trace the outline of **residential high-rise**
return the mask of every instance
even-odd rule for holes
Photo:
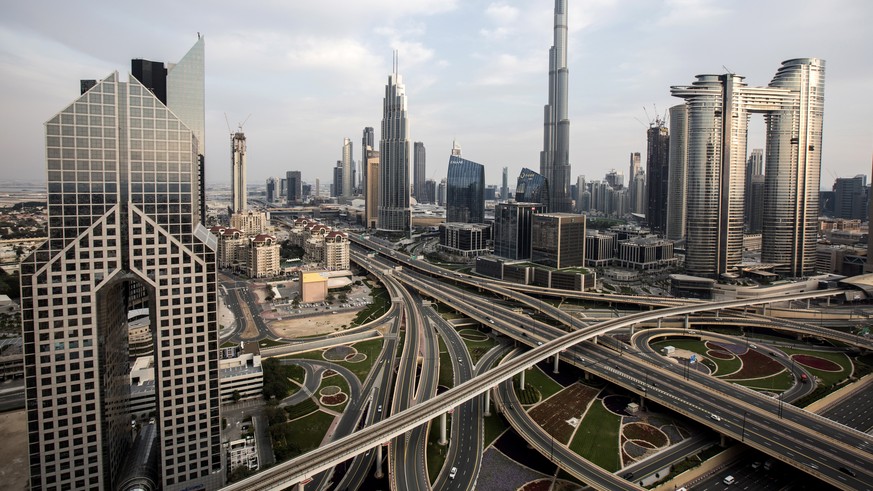
[[[426,178],[426,150],[424,144],[421,142],[414,142],[413,160],[414,166],[413,191],[413,195],[418,202],[421,203],[426,202],[426,199],[424,189],[424,185]]]
[[[744,188],[747,129],[750,113],[766,114],[766,159],[762,252],[762,262],[777,264],[775,272],[791,276],[814,274],[821,158],[821,134],[824,99],[824,61],[812,57],[784,61],[768,87],[748,88],[741,77],[735,74],[699,75],[693,85],[673,87],[671,93],[686,100],[688,118],[687,141],[688,176],[687,180],[686,269],[694,275],[718,276],[734,270],[742,258]]]
[[[587,207],[590,201],[590,194],[587,189],[587,183],[584,175],[577,176],[576,190],[576,199],[575,208],[577,212],[588,211]],[[588,199],[586,202],[586,196]]]
[[[631,152],[629,160],[629,171],[628,180],[629,194],[631,205],[631,211],[635,213],[645,213],[642,208],[638,208],[634,205],[640,201],[635,190],[635,184],[636,176],[640,174],[642,169],[641,166],[641,154],[638,152]]]
[[[446,206],[447,183],[447,179],[442,179],[437,186],[436,191],[436,199],[435,201],[437,205],[442,206]]]
[[[484,223],[485,198],[484,193],[485,183],[484,166],[475,162],[464,159],[458,156],[451,155],[448,164],[447,181],[446,222],[475,223]]]
[[[365,178],[366,186],[364,191],[365,197],[365,226],[369,229],[374,229],[378,228],[379,191],[380,181],[380,156],[378,151],[373,150],[370,146],[366,151],[366,157],[364,162],[365,168]]]
[[[380,192],[378,229],[390,231],[409,231],[411,226],[409,176],[410,144],[409,135],[409,125],[407,117],[407,100],[401,76],[397,72],[397,63],[395,58],[393,73],[389,77],[384,96],[380,148]]]
[[[549,211],[554,212],[571,212],[570,185],[569,141],[568,98],[567,37],[567,0],[555,0],[554,25],[554,43],[549,52],[549,101],[544,110],[545,115],[544,132],[544,146],[540,158],[540,174],[548,180],[549,198]]]
[[[341,193],[336,193],[347,199],[351,199],[353,195],[353,158],[352,154],[353,150],[352,141],[348,138],[344,138],[342,153],[342,158],[341,162],[343,171],[342,170]]]
[[[500,192],[500,199],[505,200],[509,199],[508,175],[508,167],[503,167],[502,172],[502,184]]]
[[[300,171],[286,171],[286,202],[288,206],[291,206],[301,204],[303,200],[302,181],[302,176]]]
[[[667,225],[665,235],[668,240],[679,241],[685,239],[687,204],[687,184],[686,180],[688,163],[687,154],[688,127],[687,122],[687,109],[685,103],[669,108],[670,120],[668,189],[667,206]]]
[[[647,180],[646,190],[647,194],[647,201],[646,216],[649,227],[653,232],[663,235],[666,231],[669,170],[668,172],[669,144],[669,138],[668,131],[663,120],[656,118],[647,131],[647,168],[646,172]]]
[[[245,211],[247,206],[246,171],[246,138],[242,130],[231,135],[232,166],[231,171],[231,213],[241,213]]]
[[[173,101],[184,100],[191,108],[202,102],[202,79],[199,92],[176,93],[179,87],[172,78],[167,85],[169,108],[134,77],[123,83],[116,72],[103,79],[45,123],[49,239],[21,263],[21,294],[29,449],[30,489],[119,489],[129,476],[125,464],[133,453],[155,455],[151,478],[162,490],[215,489],[224,485],[219,406],[216,240],[200,222],[198,138]],[[130,394],[127,311],[133,307],[147,309],[155,349],[155,421],[143,425],[153,438],[135,438],[130,423]],[[200,64],[189,72],[203,74],[202,37],[179,65]],[[132,449],[132,441],[146,445]]]

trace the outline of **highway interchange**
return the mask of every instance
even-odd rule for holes
[[[423,457],[428,421],[455,407],[448,458],[432,487],[439,489],[468,489],[475,484],[478,457],[468,463],[469,455],[481,456],[481,437],[479,447],[459,441],[481,427],[481,393],[495,387],[535,361],[560,353],[562,363],[572,363],[626,389],[644,396],[843,489],[868,489],[873,481],[869,469],[871,461],[866,434],[850,430],[825,419],[702,374],[688,372],[645,355],[645,343],[637,345],[637,354],[588,341],[615,329],[703,311],[753,305],[753,301],[713,304],[682,305],[675,300],[650,299],[646,302],[661,309],[588,326],[541,301],[488,281],[440,271],[442,277],[521,302],[564,324],[563,328],[534,321],[529,317],[499,306],[493,299],[435,280],[430,266],[416,268],[428,276],[410,271],[408,260],[403,270],[395,270],[385,259],[397,259],[394,252],[381,249],[384,259],[355,254],[355,261],[381,278],[392,289],[394,325],[404,324],[406,340],[397,367],[391,405],[384,396],[390,391],[391,369],[375,370],[368,379],[372,390],[368,415],[356,437],[339,438],[316,451],[231,486],[227,489],[272,489],[305,479],[352,455],[371,456],[375,447],[395,436],[389,463],[389,472],[395,489],[430,489]],[[451,335],[429,309],[419,310],[421,301],[404,288],[396,285],[397,280],[429,297],[434,298],[524,344],[534,348],[493,370],[481,374],[479,364],[474,369],[464,346],[453,341]],[[434,397],[439,357],[434,328],[442,335],[451,356],[456,387]],[[635,484],[602,471],[576,476],[601,489],[639,489]],[[347,477],[360,467],[360,456],[355,459],[337,489],[356,489]],[[371,409],[380,400],[380,407],[391,408],[391,417],[377,425],[379,412]],[[378,365],[389,365],[397,361],[386,345]],[[811,329],[810,335],[826,336],[833,332],[801,324],[791,329]],[[828,293],[813,292],[770,300],[811,298]],[[867,339],[843,336],[844,340],[868,349]],[[447,479],[448,468],[460,464],[455,479]],[[622,366],[615,365],[616,352],[622,358]],[[840,469],[848,464],[854,476]],[[616,303],[630,300],[618,297]],[[595,479],[606,479],[601,485]]]

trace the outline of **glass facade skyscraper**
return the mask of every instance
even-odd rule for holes
[[[733,271],[742,259],[745,177],[749,114],[764,113],[766,122],[766,143],[762,261],[776,265],[775,272],[791,276],[806,276],[815,272],[815,249],[820,177],[825,62],[815,58],[785,60],[768,87],[748,87],[737,74],[699,75],[693,85],[672,87],[672,95],[685,99],[687,111],[687,178],[686,267],[690,273],[714,277]]]
[[[531,259],[531,232],[533,215],[545,212],[545,208],[541,203],[508,202],[506,203],[498,203],[495,208],[495,220],[493,237],[494,243],[494,255],[501,257],[514,260]]]
[[[543,176],[527,168],[523,168],[518,177],[515,198],[516,202],[538,203],[544,205],[545,210],[550,210],[550,200],[549,185],[547,179]]]
[[[647,169],[646,173],[647,181],[646,189],[647,195],[646,219],[649,226],[652,231],[663,235],[666,231],[668,192],[668,178],[669,138],[668,131],[662,120],[657,119],[647,131]]]
[[[567,0],[555,0],[554,17],[554,42],[549,51],[549,78],[548,103],[544,109],[544,143],[540,158],[540,173],[549,181],[549,193],[550,211],[559,212],[571,212],[570,182],[571,170],[569,160],[569,132],[568,99],[567,36],[568,26]]]
[[[379,213],[378,228],[387,231],[409,231],[411,223],[409,174],[410,154],[409,125],[407,115],[407,100],[401,76],[397,72],[396,61],[394,71],[389,77],[383,101],[383,115],[381,131],[379,172],[380,176],[379,198]]]
[[[485,185],[484,166],[480,164],[452,155],[449,160],[447,178],[446,222],[479,223],[484,223],[484,193]]]
[[[48,240],[21,263],[22,306],[30,476],[30,489],[115,489],[126,477],[123,470],[133,439],[129,411],[128,313],[132,308],[147,309],[153,336],[155,364],[155,436],[152,452],[159,456],[157,474],[150,477],[164,490],[219,487],[225,482],[221,456],[215,239],[199,221],[198,139],[188,124],[133,77],[127,84],[113,72],[45,123],[48,191]],[[201,95],[192,93],[192,107]],[[194,48],[202,52],[202,38]]]

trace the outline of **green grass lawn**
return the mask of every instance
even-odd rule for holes
[[[299,456],[318,447],[321,443],[335,417],[319,410],[297,420],[272,426],[269,430],[277,463]]]
[[[429,477],[432,484],[435,481],[438,474],[444,465],[447,456],[448,444],[444,445],[439,445],[440,429],[440,416],[431,420],[427,441],[426,456]],[[451,426],[451,415],[447,415],[447,439]]]
[[[386,289],[380,287],[371,289],[371,294],[372,302],[362,309],[351,322],[349,327],[353,327],[365,324],[382,316],[390,309],[390,296]]]
[[[491,416],[484,417],[484,434],[483,449],[487,449],[509,426],[507,422],[502,415],[498,414],[496,410],[493,406],[493,400],[492,405]]]
[[[768,391],[776,393],[782,392],[790,388],[794,382],[793,377],[786,369],[776,374],[766,377],[748,380],[731,380],[730,382],[745,386],[752,389]]]
[[[708,349],[703,341],[696,339],[689,339],[672,339],[662,340],[651,343],[651,347],[661,353],[661,349],[667,346],[672,346],[678,349],[685,349],[705,356]],[[725,360],[713,357],[707,357],[707,359],[714,363],[717,368],[715,375],[721,377],[735,372],[740,369],[742,365],[740,360],[736,355],[733,359]],[[708,367],[711,364],[707,363]]]
[[[318,404],[310,398],[309,398],[297,404],[284,407],[288,420],[294,420],[319,410]]]
[[[542,371],[539,367],[535,366],[532,370],[527,370],[525,378],[526,385],[529,384],[538,389],[544,399],[548,398],[563,389],[563,387]]]
[[[579,455],[589,460],[610,472],[615,472],[621,467],[619,451],[619,432],[621,421],[621,417],[607,410],[600,400],[595,400],[592,404],[582,420],[570,444],[570,448]]]
[[[462,337],[463,340],[471,356],[473,363],[477,363],[480,358],[492,348],[496,345],[496,341],[494,338],[490,337],[484,341],[471,341]]]
[[[348,404],[351,394],[348,381],[343,376],[338,373],[334,375],[326,378],[322,378],[321,384],[316,392],[316,396],[320,401],[321,392],[320,394],[321,389],[330,386],[335,386],[340,387],[340,390],[345,393],[348,398],[345,403],[334,406],[324,406],[324,408],[341,413],[344,411]]]
[[[787,348],[780,348],[789,355],[797,354],[813,356],[829,360],[841,366],[844,370],[840,372],[833,372],[818,370],[810,367],[804,366],[806,369],[820,380],[824,386],[831,386],[847,378],[851,375],[853,365],[851,361],[845,354],[832,352],[809,350],[802,350]]]
[[[366,359],[360,362],[356,363],[344,361],[333,362],[350,370],[363,382],[372,368],[381,351],[383,340],[380,338],[355,343],[351,345],[359,352],[366,355]],[[319,349],[302,353],[298,353],[281,358],[284,359],[290,359],[294,358],[318,360],[324,361],[323,350]]]

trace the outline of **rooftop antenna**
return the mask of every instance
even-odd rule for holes
[[[735,73],[727,67],[724,65],[722,65],[722,67],[727,73],[731,75],[735,75]]]

